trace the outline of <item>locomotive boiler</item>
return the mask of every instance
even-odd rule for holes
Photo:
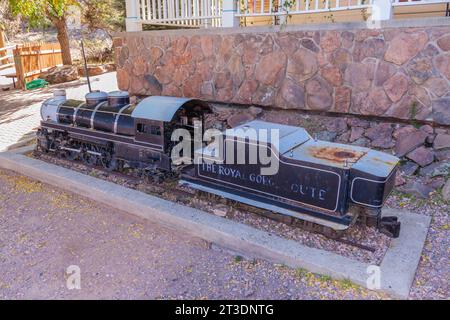
[[[339,231],[345,230],[359,220],[376,227],[382,232],[392,237],[399,237],[400,223],[396,217],[381,217],[381,208],[393,188],[399,159],[391,155],[366,148],[315,140],[302,128],[256,120],[222,132],[213,138],[218,141],[220,137],[224,142],[212,151],[220,153],[221,158],[213,157],[211,146],[204,143],[190,153],[191,164],[181,164],[171,159],[171,151],[178,142],[171,139],[175,129],[184,129],[193,136],[198,128],[203,128],[206,114],[213,112],[208,104],[202,100],[173,97],[150,96],[135,104],[131,103],[128,93],[121,91],[87,93],[85,101],[67,99],[64,91],[57,91],[53,98],[46,100],[41,107],[41,125],[37,133],[37,148],[42,151],[55,153],[59,156],[71,160],[79,159],[88,165],[102,165],[105,169],[122,171],[127,167],[136,168],[155,178],[153,182],[159,182],[168,174],[181,171],[180,184],[211,194],[265,210],[279,216]],[[268,165],[259,155],[254,162],[250,161],[248,151],[254,146],[278,163],[276,172],[264,173],[262,169]],[[267,135],[250,136],[248,131],[278,130],[277,142]],[[244,162],[236,162],[233,157],[244,151]]]

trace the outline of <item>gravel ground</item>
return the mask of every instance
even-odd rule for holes
[[[311,233],[296,227],[291,226],[249,213],[235,210],[233,210],[230,218],[236,221],[241,222],[288,239],[294,240],[305,246],[316,248],[333,252],[346,257],[368,263],[378,265],[380,264],[390,244],[390,238],[380,233],[374,228],[370,228],[365,226],[359,225],[354,226],[345,233],[342,239],[350,241],[372,248],[374,252],[370,251],[331,239],[319,234]]]
[[[390,244],[390,238],[380,233],[376,229],[360,225],[355,225],[346,232],[342,239],[350,241],[372,248],[374,252],[367,250],[331,239],[319,234],[306,231],[296,227],[272,220],[244,210],[227,206],[220,202],[220,199],[214,198],[213,200],[199,199],[193,195],[186,200],[171,192],[160,192],[174,182],[167,184],[161,184],[161,187],[155,187],[144,182],[140,179],[127,179],[122,175],[102,171],[86,166],[79,161],[70,162],[66,160],[39,153],[33,153],[28,155],[68,168],[125,186],[165,198],[169,200],[179,202],[212,213],[218,211],[226,213],[226,218],[234,220],[297,242],[304,245],[333,252],[360,261],[378,265],[382,260]],[[186,191],[195,191],[191,189]]]
[[[450,253],[449,223],[450,203],[444,201],[438,192],[435,192],[430,199],[426,200],[422,199],[417,199],[411,196],[399,192],[395,192],[388,200],[386,205],[393,208],[405,209],[415,213],[427,215],[432,217],[430,226],[415,279],[410,294],[410,299],[443,299],[448,300],[450,297],[450,269],[449,271]]]
[[[368,291],[347,281],[339,281],[313,274],[301,269],[296,270],[258,260],[247,260],[211,246],[207,243],[160,227],[151,222],[96,203],[8,171],[0,171],[0,299],[65,299],[82,298],[144,299],[183,298],[218,299],[222,298],[237,299],[370,299],[390,298],[382,294]],[[81,270],[81,290],[67,290],[65,269],[71,265],[78,265]]]

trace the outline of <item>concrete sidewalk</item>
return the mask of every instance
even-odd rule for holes
[[[6,69],[0,70],[0,88],[3,86],[11,86],[13,85],[13,81],[11,78],[7,78],[3,76],[7,74],[11,74],[15,73],[15,67],[11,67]]]

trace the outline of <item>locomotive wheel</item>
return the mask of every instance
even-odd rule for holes
[[[118,160],[108,152],[104,152],[100,158],[100,162],[103,168],[107,170],[108,171],[113,171],[117,169],[118,167]]]
[[[59,149],[57,152],[57,156],[62,159],[66,159],[72,161],[78,158],[78,152],[69,150]]]
[[[50,141],[47,130],[45,129],[39,129],[37,133],[37,142],[36,149],[44,153],[49,153]]]
[[[78,152],[70,150],[62,149],[60,148],[57,152],[59,158],[66,159],[72,161],[78,158]],[[64,143],[60,144],[63,146],[67,145],[68,147],[72,147],[71,146]]]
[[[162,176],[158,174],[153,174],[155,175],[151,176],[152,182],[156,184],[159,184],[163,182],[164,180],[163,176]]]
[[[124,172],[125,162],[126,161],[121,160],[117,160],[117,171],[122,172]]]
[[[48,145],[48,151],[57,151],[58,145],[59,145],[58,142],[55,141],[55,139],[51,139],[51,141],[49,138]]]
[[[161,172],[160,172],[156,170],[140,169],[138,175],[143,179],[145,183],[150,184],[159,184],[163,182],[164,181],[164,177]]]
[[[40,151],[44,153],[48,153],[49,151],[49,147],[50,143],[48,137],[46,137],[42,139],[38,139],[37,148],[38,151]]]
[[[66,152],[64,152],[64,156],[67,160],[71,160],[72,161],[77,159],[78,157],[78,152],[67,150],[62,150]]]
[[[97,163],[98,159],[96,155],[91,154],[85,151],[81,153],[81,159],[83,163],[89,166],[93,166]]]

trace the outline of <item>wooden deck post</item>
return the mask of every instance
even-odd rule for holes
[[[372,13],[371,20],[376,21],[378,21],[391,20],[393,16],[393,11],[392,4],[391,0],[374,0],[372,6]]]
[[[125,18],[126,26],[126,31],[129,32],[138,31],[142,31],[142,25],[139,12],[139,6],[140,8],[139,0],[126,0],[126,20]]]
[[[0,48],[2,48],[6,47],[5,32],[3,31],[3,27],[0,26]],[[4,57],[6,54],[6,52],[4,51],[0,51],[0,57]]]
[[[6,47],[6,42],[3,28],[4,27],[0,26],[0,48],[2,48]],[[6,56],[7,52],[5,51],[0,51],[0,57]],[[0,60],[0,65],[7,64],[8,62],[8,60]]]
[[[15,49],[13,51],[15,68],[16,70],[16,76],[19,89],[20,88],[24,90],[26,90],[26,82],[24,69],[22,57],[21,53],[21,49],[19,45],[17,45]]]
[[[222,4],[222,27],[239,27],[239,21],[240,21],[238,17],[236,17],[238,5],[238,1],[236,0],[233,0],[229,1],[224,1]]]

